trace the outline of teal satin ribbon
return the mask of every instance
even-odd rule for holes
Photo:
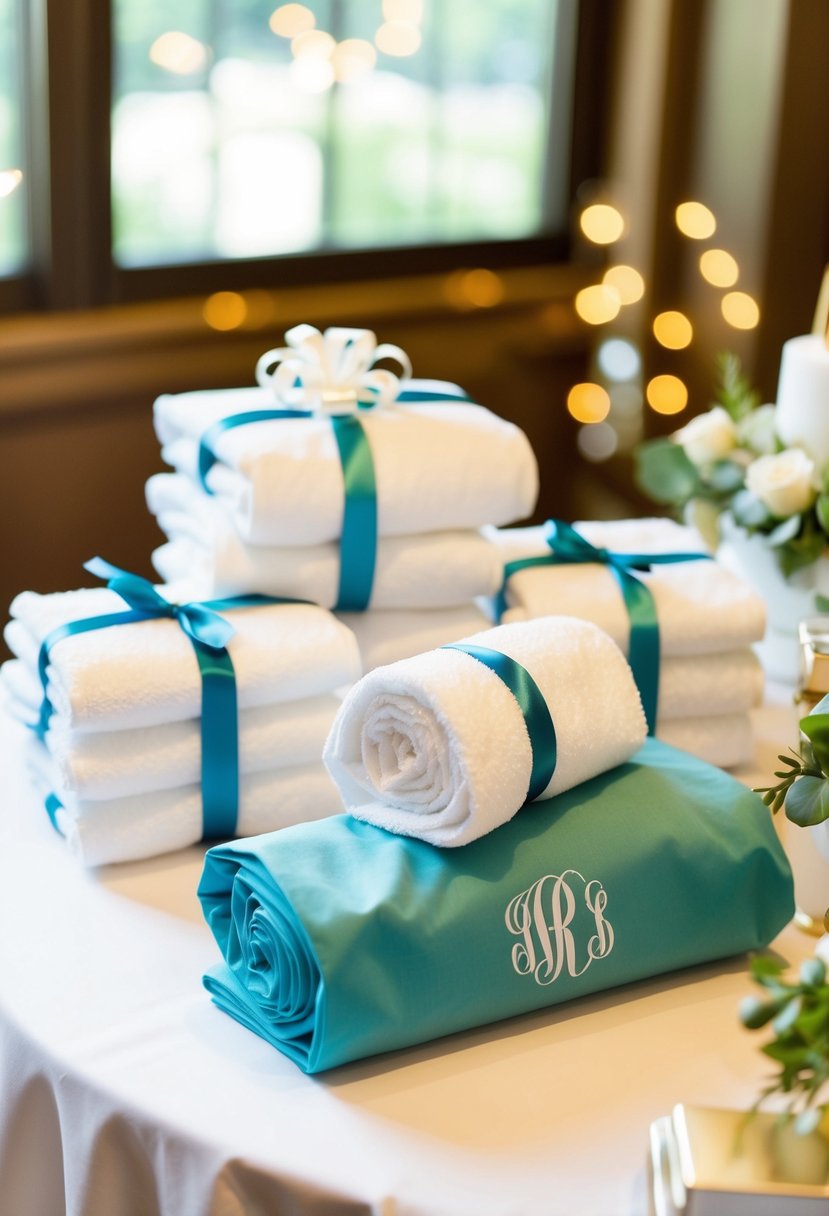
[[[374,466],[369,441],[358,418],[353,414],[331,414],[330,418],[339,454],[344,479],[344,510],[340,541],[340,566],[336,610],[362,612],[369,608],[375,575],[377,552],[377,499]],[[212,494],[206,476],[218,459],[215,453],[216,442],[225,431],[256,422],[313,417],[312,410],[286,409],[251,410],[220,419],[206,430],[199,443],[197,473],[200,486],[208,494]],[[469,403],[471,399],[461,392],[403,389],[396,399],[397,403],[408,404],[432,401]],[[371,398],[358,400],[358,410],[365,412],[376,407]]]
[[[557,763],[557,742],[555,729],[550,712],[544,697],[531,675],[521,664],[502,652],[492,649],[464,643],[447,644],[442,648],[461,651],[489,668],[501,679],[516,699],[525,721],[531,745],[532,765],[526,801],[531,802],[540,796],[550,783]]]
[[[43,740],[54,710],[48,696],[48,666],[52,648],[64,638],[105,627],[166,617],[175,620],[188,637],[194,649],[201,677],[201,778],[204,839],[230,838],[236,833],[239,797],[238,738],[238,712],[235,675],[231,658],[226,648],[234,632],[234,627],[217,613],[222,610],[276,603],[295,603],[300,601],[260,595],[235,596],[210,601],[174,604],[162,597],[148,580],[120,569],[97,557],[84,564],[86,570],[100,578],[129,605],[129,610],[68,622],[51,631],[42,642],[38,657],[38,672],[43,691],[43,697],[35,732]],[[55,810],[47,805],[53,824]]]
[[[519,570],[531,567],[566,564],[601,564],[608,567],[619,585],[630,622],[630,638],[627,658],[639,690],[650,735],[655,733],[658,702],[660,651],[659,629],[654,598],[649,588],[632,571],[648,571],[655,565],[697,560],[710,560],[710,554],[694,552],[676,552],[649,554],[617,553],[594,546],[568,524],[559,520],[549,520],[546,541],[552,553],[513,561],[505,564],[503,582],[495,603],[496,618],[499,622],[507,607],[506,590],[510,577]]]

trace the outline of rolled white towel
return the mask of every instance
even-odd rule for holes
[[[202,839],[202,810],[201,787],[197,784],[135,796],[95,801],[73,800],[55,811],[55,823],[71,850],[87,867],[147,858],[196,844]],[[268,833],[296,823],[318,819],[342,812],[341,798],[320,760],[313,764],[240,775],[237,837]],[[33,738],[29,764],[36,787],[43,798],[53,789],[54,772],[46,750]]]
[[[658,616],[661,651],[663,655],[693,655],[739,649],[762,639],[765,628],[765,607],[760,597],[742,580],[712,559],[654,566],[650,572],[635,573],[652,591]],[[608,633],[626,653],[631,627],[619,586],[609,568],[599,564],[563,564],[526,568],[511,575],[506,592],[508,609],[503,622],[528,619],[560,612],[593,621]],[[593,545],[618,552],[658,553],[705,550],[695,533],[668,520],[648,519],[601,522],[578,522],[572,526]],[[543,526],[512,530],[484,529],[486,535],[501,548],[504,562],[550,553]]]
[[[338,617],[353,633],[357,640],[364,672],[410,657],[446,644],[488,627],[490,623],[484,611],[472,603],[457,608],[416,611],[391,610],[360,613],[337,613]]]
[[[488,521],[501,525],[527,516],[536,504],[539,471],[528,440],[520,429],[475,403],[442,401],[422,404],[402,404],[361,412],[359,417],[371,447],[377,491],[379,535],[387,536],[478,527]],[[219,460],[207,476],[210,487],[224,503],[241,537],[252,544],[317,545],[338,539],[343,519],[343,474],[330,418],[316,417],[265,421],[225,431],[214,444]],[[274,398],[267,389],[252,388],[164,395],[155,402],[154,419],[165,462],[195,479],[199,441],[208,427],[221,418],[249,410],[274,408]],[[439,382],[411,381],[411,388],[447,389]]]
[[[64,729],[109,730],[160,725],[201,716],[201,677],[190,640],[173,619],[161,618],[92,630],[63,639],[52,648],[49,665],[49,697]],[[296,700],[324,694],[353,683],[361,671],[355,636],[328,611],[315,605],[285,604],[232,609],[220,613],[236,630],[228,645],[236,677],[239,709]],[[4,634],[11,650],[34,670],[39,646],[51,630],[66,622],[127,609],[125,602],[114,592],[102,587],[44,595],[26,591],[16,597],[11,606],[12,618]]]
[[[516,698],[497,674],[468,654],[452,649],[439,649],[372,671],[349,692],[335,721],[323,758],[341,791],[347,810],[354,816],[403,835],[416,836],[441,846],[465,845],[510,819],[527,798],[534,758],[527,726]],[[507,654],[529,672],[547,704],[556,734],[557,757],[552,777],[539,797],[548,798],[627,760],[645,741],[646,725],[638,693],[622,653],[601,630],[586,622],[553,617],[487,630],[464,641]]]
[[[153,552],[153,565],[167,583],[193,577],[204,587],[206,595],[228,595],[253,592],[304,598],[331,609],[337,602],[340,561],[338,543],[308,546],[250,545],[239,537],[222,503],[200,491],[190,480],[178,474],[157,474],[146,483],[147,502],[170,541]],[[378,540],[376,566],[370,606],[379,609],[431,609],[464,605],[477,596],[495,594],[501,582],[501,562],[497,550],[476,531],[453,530],[400,537],[382,537]]]
[[[713,765],[723,768],[734,768],[752,761],[754,754],[754,740],[751,719],[747,713],[735,713],[683,718],[665,721],[660,718],[657,722],[656,737]]]

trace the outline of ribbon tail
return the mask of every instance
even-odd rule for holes
[[[233,665],[229,653],[216,651],[191,638],[198,662],[202,680],[201,744],[201,772],[203,819],[203,839],[230,839],[236,834],[239,802],[239,764],[237,691]]]
[[[342,466],[345,490],[343,519],[340,543],[340,564],[337,609],[344,611],[365,611],[370,603],[376,564],[377,536],[377,502],[375,473],[370,446],[360,420],[352,416],[332,416],[332,424]]]
[[[630,620],[630,636],[628,652],[628,661],[640,694],[650,736],[655,734],[658,702],[660,665],[660,636],[655,601],[649,588],[632,574],[615,566],[610,566],[622,592]]]

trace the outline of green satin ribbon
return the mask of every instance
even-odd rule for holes
[[[376,568],[378,531],[376,481],[370,444],[358,417],[353,414],[330,414],[342,469],[344,485],[344,510],[340,541],[340,563],[336,610],[359,612],[367,610],[370,604]],[[206,476],[218,459],[215,452],[216,441],[226,431],[255,422],[314,417],[312,410],[283,408],[246,411],[220,419],[206,430],[199,442],[197,469],[198,483],[207,494],[212,494]],[[433,401],[471,403],[470,399],[458,387],[457,391],[403,389],[395,400],[397,404],[414,404]],[[371,396],[357,400],[358,411],[365,412],[376,408]]]
[[[521,664],[502,652],[472,644],[456,643],[441,647],[461,651],[489,668],[501,679],[515,698],[523,715],[531,744],[532,764],[526,802],[532,802],[542,794],[551,781],[557,762],[557,742],[555,728],[545,698],[531,675]]]
[[[130,606],[128,610],[68,622],[52,630],[41,643],[38,658],[38,672],[43,692],[38,721],[34,729],[40,740],[44,738],[54,710],[48,695],[48,667],[52,648],[64,638],[111,626],[160,618],[173,618],[189,638],[198,663],[201,679],[201,778],[204,839],[224,839],[235,836],[239,804],[238,731],[238,711],[235,675],[231,658],[226,648],[234,632],[234,627],[217,613],[222,610],[276,603],[295,603],[304,601],[259,595],[234,596],[210,601],[174,604],[165,599],[148,580],[120,569],[97,556],[85,564],[85,569],[100,578]],[[47,800],[47,809],[54,824],[54,807],[50,808]]]
[[[551,553],[505,563],[502,586],[495,601],[496,620],[500,621],[507,607],[506,590],[510,577],[519,570],[532,567],[567,564],[599,564],[607,566],[619,585],[630,622],[630,637],[627,657],[639,690],[650,735],[655,733],[658,703],[660,656],[660,637],[655,602],[650,589],[633,573],[651,570],[651,566],[696,560],[710,560],[710,554],[695,552],[674,552],[650,554],[618,553],[594,546],[568,524],[559,520],[549,520],[546,538]]]

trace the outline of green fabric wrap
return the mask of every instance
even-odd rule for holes
[[[794,912],[791,874],[768,812],[759,797],[726,773],[651,738],[631,762],[554,798],[525,808],[506,825],[461,849],[442,849],[340,816],[209,850],[199,891],[204,913],[227,962],[204,978],[214,1002],[311,1072],[576,998],[635,980],[766,945]]]

